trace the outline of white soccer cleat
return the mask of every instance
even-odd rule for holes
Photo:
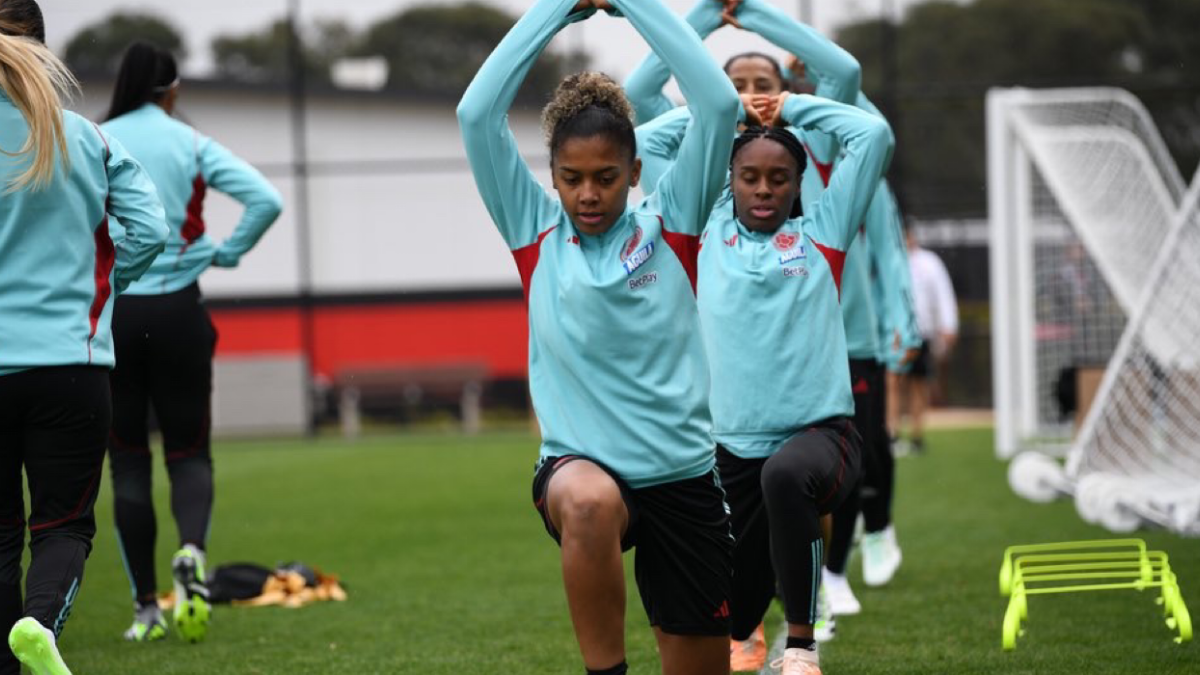
[[[835,574],[826,569],[823,574],[823,584],[831,615],[838,616],[853,615],[861,613],[862,606],[855,596],[852,590],[847,577],[843,574]]]
[[[864,534],[862,545],[863,573],[863,580],[866,585],[872,587],[884,586],[891,581],[902,561],[902,555],[896,540],[893,527],[889,525],[884,531]]]
[[[771,668],[779,670],[781,675],[821,675],[818,651],[796,648],[785,649],[783,656],[771,663]]]

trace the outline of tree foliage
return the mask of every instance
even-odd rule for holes
[[[515,22],[515,18],[501,10],[477,1],[454,5],[432,4],[411,7],[372,24],[362,34],[355,34],[346,24],[339,22],[318,23],[302,31],[300,38],[305,75],[310,81],[329,82],[330,67],[338,60],[347,57],[382,57],[388,65],[388,90],[453,98],[461,94],[483,62]],[[286,81],[288,74],[290,29],[287,21],[279,20],[259,31],[237,36],[220,36],[213,40],[212,47],[219,76],[244,81]],[[547,52],[535,65],[526,81],[524,92],[547,92],[554,86],[564,73],[586,67],[587,58],[577,53],[563,55]]]
[[[152,14],[123,12],[118,12],[85,27],[68,41],[65,52],[65,62],[79,75],[115,75],[124,52],[131,43],[138,40],[146,41],[171,52],[181,61],[187,56],[184,41],[178,30],[166,20]]]
[[[388,88],[454,96],[460,95],[488,56],[515,23],[515,18],[500,9],[478,2],[471,1],[453,5],[430,4],[411,7],[370,26],[357,49],[359,56],[383,56],[389,65]],[[524,92],[546,92],[552,90],[564,73],[584,68],[588,60],[580,53],[563,55],[547,52],[536,63],[526,79]]]
[[[290,76],[293,30],[286,18],[274,21],[258,31],[235,36],[224,35],[214,38],[211,44],[217,74],[221,77],[240,81],[257,82],[286,82]],[[300,60],[305,77],[311,81],[328,82],[330,68],[335,61],[346,56],[354,43],[355,37],[351,28],[342,21],[319,21],[297,36]]]
[[[1200,3],[1177,0],[975,0],[969,4],[932,0],[912,7],[896,26],[876,19],[849,25],[839,32],[837,40],[863,64],[864,90],[881,104],[898,128],[897,170],[909,207],[919,215],[965,215],[982,213],[986,209],[985,176],[984,94],[991,86],[1084,86],[1113,85],[1128,88],[1141,97],[1154,114],[1169,143],[1190,134],[1191,139],[1171,147],[1188,175],[1200,156],[1200,135],[1195,132],[1200,116]],[[886,34],[894,29],[894,65],[886,69]]]

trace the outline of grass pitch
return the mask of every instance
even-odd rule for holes
[[[297,559],[341,576],[351,596],[347,603],[318,603],[301,609],[218,607],[207,642],[188,645],[175,636],[154,644],[125,644],[120,637],[131,618],[131,601],[115,540],[107,479],[97,507],[99,531],[76,608],[61,642],[65,658],[78,675],[175,674],[554,674],[582,672],[560,581],[557,551],[532,508],[529,490],[537,443],[528,435],[494,433],[470,439],[449,435],[396,435],[348,443],[337,440],[219,443],[215,449],[216,503],[209,565],[233,561],[273,563]],[[1012,654],[1000,650],[1000,627],[1005,605],[995,586],[1001,554],[1008,544],[1112,536],[1080,521],[1071,504],[1030,505],[1011,494],[1002,464],[993,458],[990,429],[930,433],[927,456],[899,459],[896,522],[905,564],[886,589],[867,589],[860,583],[858,558],[851,561],[851,578],[865,612],[839,621],[838,639],[822,648],[826,674],[1119,674],[1200,673],[1200,646],[1174,644],[1149,594],[1114,592],[1031,598],[1028,632]],[[1150,547],[1168,551],[1194,618],[1200,623],[1200,541],[1147,532]],[[628,611],[629,661],[632,673],[658,673],[654,646],[630,577]],[[160,586],[167,589],[176,534],[169,514],[166,475],[158,465],[155,480],[160,531],[158,553]]]

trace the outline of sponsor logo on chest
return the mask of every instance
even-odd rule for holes
[[[623,255],[621,264],[627,275],[631,275],[647,262],[652,256],[654,252],[654,242],[649,240],[646,245],[627,256]]]
[[[779,261],[780,265],[786,265],[792,261],[806,259],[806,250],[804,245],[800,243],[801,239],[799,233],[781,232],[775,235],[772,242],[776,250],[780,252]]]
[[[629,279],[628,283],[630,290],[636,290],[657,282],[658,278],[657,272],[650,272],[633,279]]]

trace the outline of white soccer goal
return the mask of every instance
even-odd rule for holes
[[[992,322],[997,454],[1005,458],[1027,449],[1070,454],[1066,475],[1054,477],[1052,464],[1026,460],[1009,467],[1015,489],[1031,497],[1074,491],[1082,516],[1117,529],[1128,529],[1148,520],[1185,532],[1199,527],[1195,512],[1200,508],[1200,252],[1196,202],[1200,179],[1189,192],[1147,112],[1133,96],[1122,90],[1099,88],[1063,90],[994,90],[988,96],[989,203],[991,227]],[[1105,376],[1082,429],[1072,442],[1072,416],[1061,409],[1077,368],[1102,368]],[[1038,486],[1020,485],[1021,476],[1041,478]]]

